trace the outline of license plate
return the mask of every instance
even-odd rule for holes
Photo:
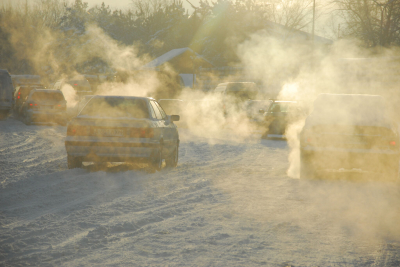
[[[124,135],[124,131],[121,129],[94,129],[94,133],[95,135],[104,136],[122,136]]]

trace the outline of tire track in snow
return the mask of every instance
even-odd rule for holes
[[[7,127],[0,127],[0,167],[1,171],[0,176],[0,183],[3,188],[7,184],[43,173],[49,173],[59,171],[60,167],[65,169],[66,165],[65,161],[66,155],[63,140],[63,134],[65,131],[65,127],[33,126],[27,126],[18,121],[10,119],[5,122],[1,122]]]

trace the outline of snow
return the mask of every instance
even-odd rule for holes
[[[400,261],[400,241],[399,215],[400,193],[398,185],[374,182],[334,181],[303,181],[287,177],[289,148],[285,140],[260,140],[260,135],[255,134],[245,139],[238,138],[228,129],[212,140],[197,135],[186,129],[179,129],[181,138],[179,167],[151,174],[144,171],[143,167],[130,164],[90,164],[81,169],[68,170],[64,145],[66,126],[27,126],[16,120],[9,118],[0,122],[0,266],[20,266],[24,265],[49,266],[251,266],[398,266]]]

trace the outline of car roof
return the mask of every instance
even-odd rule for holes
[[[297,103],[297,101],[289,100],[283,100],[269,99],[271,101],[275,103]]]
[[[8,71],[4,69],[0,69],[0,73],[5,73],[9,74],[9,72]]]
[[[35,89],[37,88],[34,89],[30,92],[34,93],[32,92],[44,92],[48,93],[46,92],[51,93],[59,93],[63,94],[62,93],[60,90],[46,89]]]
[[[150,97],[146,97],[132,96],[128,96],[112,95],[94,95],[93,98],[119,98],[136,99],[151,100],[155,100],[154,98]]]
[[[157,101],[178,101],[183,102],[183,100],[179,99],[160,99]]]
[[[219,83],[218,86],[222,85],[235,84],[239,84],[250,83],[255,84],[255,82],[225,82],[223,83]]]
[[[38,89],[42,89],[40,88],[44,89],[42,85],[36,84],[37,85],[33,84],[35,85],[30,84],[26,84],[24,85],[20,85],[16,87],[17,89],[17,90],[21,88],[25,88]]]

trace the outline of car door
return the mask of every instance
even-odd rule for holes
[[[162,115],[160,111],[155,103],[156,102],[152,100],[148,102],[150,102],[150,105],[155,114],[157,122],[157,128],[159,129],[160,133],[160,139],[162,139],[165,144],[166,139],[165,128],[165,120],[164,120]]]
[[[156,104],[160,110],[161,113],[165,119],[165,127],[167,137],[169,144],[170,152],[172,153],[174,150],[178,142],[178,132],[177,127],[167,116],[167,115],[159,103],[156,102]]]
[[[162,119],[160,122],[162,129],[163,127],[164,139],[164,145],[166,154],[168,155],[173,152],[176,144],[176,136],[175,138],[176,127],[168,118],[165,112],[160,105],[156,101],[152,101],[160,113],[162,117]]]

